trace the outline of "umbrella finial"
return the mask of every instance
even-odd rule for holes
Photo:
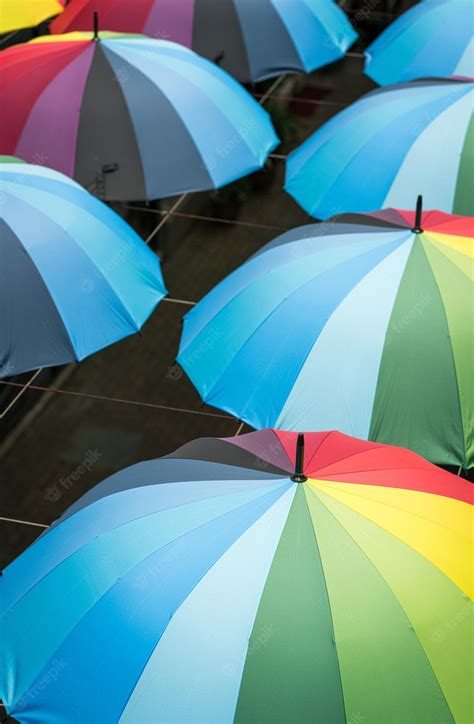
[[[93,38],[95,42],[99,41],[99,19],[98,12],[94,10],[93,15],[93,31],[94,35]]]
[[[412,230],[414,233],[419,234],[423,232],[423,230],[421,226],[422,218],[423,203],[423,199],[422,195],[418,195],[417,200],[416,206],[415,221],[415,225]]]
[[[304,436],[303,432],[298,434],[296,449],[295,472],[291,478],[292,481],[298,483],[304,483],[307,479],[303,472],[304,466]]]

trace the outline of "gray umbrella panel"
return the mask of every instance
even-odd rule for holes
[[[0,173],[3,198],[0,207],[0,377],[7,377],[40,368],[76,362],[140,330],[166,292],[158,258],[123,219],[70,179],[46,167],[17,163],[1,163]]]
[[[340,59],[359,36],[336,0],[135,0],[129,3],[119,0],[84,0],[66,9],[51,25],[52,33],[93,30],[93,12],[98,11],[101,28],[127,33],[137,33],[176,42],[191,48],[201,55],[218,64],[242,83],[255,83],[281,74],[310,72]]]
[[[193,38],[193,47],[196,52],[218,62],[220,66],[242,82],[251,82],[260,81],[284,73],[292,72],[297,73],[304,72],[305,68],[291,35],[272,3],[267,0],[196,0],[194,15]]]
[[[73,514],[103,498],[125,490],[142,487],[173,483],[223,481],[223,492],[230,493],[233,481],[252,481],[259,480],[271,482],[288,476],[292,469],[288,461],[288,469],[277,467],[255,453],[223,439],[213,438],[202,438],[188,443],[169,455],[162,458],[140,462],[116,473],[94,487],[67,509],[53,525],[58,525]]]
[[[64,364],[78,360],[64,323],[45,283],[23,245],[4,219],[0,219],[0,378],[13,375],[18,370],[22,371],[50,365],[53,358],[56,364]]]
[[[74,178],[82,185],[96,192],[99,197],[117,200],[132,200],[150,198],[161,198],[190,189],[213,188],[215,184],[188,129],[165,94],[138,68],[120,58],[100,44],[96,50],[85,87],[79,122]],[[142,149],[154,149],[146,158],[146,174]]]

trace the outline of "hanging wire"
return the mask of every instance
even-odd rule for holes
[[[122,204],[122,207],[128,210],[139,211],[145,213],[191,220],[195,220],[228,225],[239,226],[258,229],[264,229],[278,231],[288,231],[289,227],[275,224],[271,225],[262,223],[239,220],[232,220],[186,212],[175,212],[158,209],[127,204]]]
[[[158,233],[165,225],[185,200],[189,194],[184,192],[178,199],[173,206],[169,210],[164,212],[164,216],[163,218],[154,230],[148,237],[145,241],[148,245]]]
[[[0,516],[0,521],[4,522],[8,522],[36,527],[44,529],[51,527],[47,524],[45,524],[18,519]]]
[[[14,406],[18,401],[31,386],[35,379],[40,375],[44,368],[40,368],[34,372],[29,380],[26,384],[20,386],[22,387],[21,391],[20,391],[0,414],[0,419],[1,421],[4,417]],[[0,382],[4,383],[2,379]]]
[[[314,99],[302,97],[270,95],[266,98],[267,100],[284,101],[298,103],[305,103],[309,105],[323,106],[330,107],[338,107],[342,108],[347,107],[348,104],[340,102],[335,101]],[[263,94],[256,93],[252,93],[252,96],[257,100],[261,98]]]
[[[162,302],[166,302],[171,303],[184,305],[189,306],[194,306],[198,303],[192,301],[176,299],[174,298],[166,297],[162,299]]]
[[[164,410],[228,419],[233,418],[215,413],[209,413],[165,406],[151,403],[143,403],[136,401],[92,395],[85,393],[77,393],[59,388],[45,387],[32,384],[43,370],[39,368],[32,376],[26,384],[18,383],[7,380],[0,380],[0,384],[20,388],[21,390],[0,414],[0,421],[9,412],[28,389],[39,391],[47,391],[59,394],[72,394],[89,398],[105,400],[122,404],[139,405]],[[145,241],[148,245],[170,220],[178,215],[178,210],[189,194],[184,192],[175,202],[170,209],[158,211],[144,208],[139,210],[158,213],[163,217]],[[259,100],[259,104],[263,105],[276,89],[286,76],[282,75],[277,78]],[[215,221],[227,221],[204,217],[194,214],[180,215],[189,218]],[[262,224],[251,224],[247,222],[241,222],[241,225],[252,226],[256,228],[263,228],[280,229],[280,227],[272,227]],[[179,304],[194,306],[195,302],[188,302],[184,300],[175,300],[167,299],[167,301]],[[139,208],[129,205],[124,208]]]
[[[38,385],[30,384],[28,389],[43,392],[49,392],[77,397],[79,398],[96,400],[142,407],[151,408],[164,411],[176,412],[227,420],[233,420],[236,419],[228,415],[198,410],[193,410],[164,405],[153,403],[95,394],[93,393],[82,392],[55,387],[49,387]],[[22,388],[23,384],[5,380],[0,380],[0,384],[8,386]]]
[[[236,437],[239,436],[243,429],[245,424],[244,422],[240,422],[239,426],[235,434]]]

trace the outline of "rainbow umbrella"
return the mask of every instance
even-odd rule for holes
[[[86,495],[2,573],[0,580],[0,693],[9,713],[20,722],[91,722],[133,724],[149,722],[226,723],[270,722],[280,724],[291,722],[452,724],[472,721],[472,486],[406,450],[368,443],[332,431],[302,435],[266,430],[237,438],[197,440],[163,459],[143,462],[114,475]]]
[[[282,73],[297,72],[309,72],[341,58],[357,37],[347,17],[334,0],[193,0],[134,0],[128,3],[121,0],[71,0],[63,15],[52,23],[52,32],[61,33],[77,30],[91,30],[93,10],[98,10],[104,27],[110,30],[143,33],[150,36],[172,40],[187,46],[211,60],[217,60],[222,67],[243,82],[256,82]]]
[[[63,11],[64,0],[2,0],[0,12],[0,34],[2,34],[16,30],[35,26],[47,19]]]
[[[386,207],[410,208],[418,194],[422,194],[428,207],[467,216],[474,215],[474,197],[471,191],[474,181],[474,154],[473,83],[459,79],[445,80],[426,80],[381,89],[370,93],[334,117],[288,157],[285,188],[310,215],[323,219],[341,212],[363,212]]]
[[[81,360],[100,349],[139,331],[160,300],[166,295],[158,258],[119,216],[70,179],[55,171],[9,159],[0,163],[0,311],[0,378],[41,367],[52,366]]]
[[[43,37],[2,52],[0,102],[4,108],[0,138],[3,152],[54,168],[72,177],[105,200],[151,199],[219,187],[260,168],[278,141],[268,115],[248,93],[226,73],[186,48],[169,42],[112,33],[74,33],[69,35]]]
[[[365,53],[366,58],[365,71],[373,80],[381,85],[408,81],[416,78],[461,76],[474,77],[474,17],[472,0],[423,0],[396,19],[369,47]]]
[[[473,248],[473,220],[435,212],[419,213],[417,221],[411,212],[388,210],[377,214],[337,216],[325,223],[295,229],[277,238],[221,283],[185,316],[178,361],[206,402],[227,411],[257,428],[270,426],[290,430],[335,428],[364,439],[405,446],[438,463],[470,467],[474,465],[474,390],[471,378],[474,367]]]

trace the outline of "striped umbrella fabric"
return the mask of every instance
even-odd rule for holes
[[[387,87],[370,93],[334,117],[290,155],[287,164],[285,188],[310,215],[324,219],[341,212],[366,212],[386,207],[411,208],[417,195],[422,194],[428,207],[467,216],[474,215],[474,198],[471,192],[474,181],[474,151],[473,82],[460,79],[427,80]]]
[[[425,0],[416,4],[394,21],[369,47],[365,53],[366,58],[365,73],[380,85],[404,82],[419,78],[461,76],[474,78],[474,17],[472,0]]]
[[[250,95],[226,73],[190,50],[171,42],[111,33],[73,33],[66,35],[43,37],[2,52],[0,70],[0,102],[4,109],[0,133],[1,151],[62,171],[105,200],[138,200],[159,198],[220,187],[259,169],[278,142],[269,116]]]
[[[418,225],[412,212],[388,210],[374,214],[344,215],[320,224],[297,228],[278,237],[217,286],[185,316],[178,360],[206,403],[223,409],[256,428],[273,427],[289,430],[337,429],[361,438],[408,447],[437,464],[474,467],[474,390],[471,379],[474,366],[473,250],[473,220],[432,211],[421,214]]]
[[[52,32],[61,33],[77,30],[91,30],[93,10],[99,11],[102,25],[109,30],[143,33],[153,37],[172,40],[192,48],[201,55],[219,63],[227,71],[244,83],[260,81],[284,73],[309,72],[341,58],[358,37],[347,17],[334,0],[221,0],[137,0],[130,2],[119,0],[71,0],[63,15],[52,23]]]
[[[35,26],[53,16],[63,11],[64,0],[2,0],[0,15],[0,34],[8,33],[12,31]]]
[[[161,299],[167,294],[163,281],[158,258],[118,215],[69,178],[53,170],[10,160],[0,163],[0,311],[0,377],[6,377],[33,369],[78,361],[115,342],[139,331]]]
[[[133,724],[140,722],[240,722],[347,724],[356,721],[452,724],[472,722],[472,486],[405,450],[365,442],[333,432],[298,435],[266,430],[236,438],[198,440],[161,459],[140,463],[113,476],[87,494],[2,573],[0,580],[1,669],[0,692],[9,713],[22,724],[37,722],[91,722]]]

